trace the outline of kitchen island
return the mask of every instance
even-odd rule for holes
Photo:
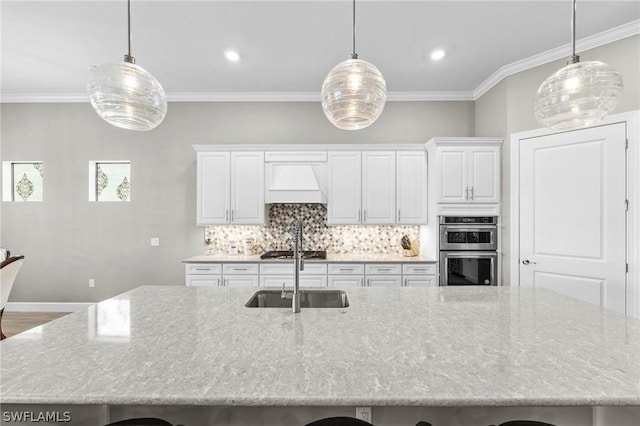
[[[353,407],[372,406],[375,425],[412,424],[395,421],[403,410],[412,422],[417,417],[432,421],[471,406],[487,424],[533,412],[516,407],[533,407],[553,419],[575,416],[577,425],[592,415],[591,407],[640,407],[640,321],[543,289],[501,287],[425,288],[348,288],[349,308],[307,309],[296,315],[288,309],[244,307],[256,289],[143,286],[52,322],[30,336],[15,336],[0,343],[2,358],[0,394],[3,410],[30,406],[100,406],[117,418],[135,413],[160,412],[185,406],[209,419],[222,415],[228,422],[210,424],[261,424],[229,420],[250,413],[260,417],[271,409],[287,412],[304,422],[327,415],[353,415]]]

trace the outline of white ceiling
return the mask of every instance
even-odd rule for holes
[[[297,1],[132,0],[132,53],[138,64],[157,76],[171,100],[203,99],[229,96],[291,99],[318,98],[323,79],[333,66],[346,59],[351,51],[351,0]],[[356,50],[360,58],[375,64],[384,75],[391,98],[436,98],[469,99],[503,67],[553,49],[565,56],[569,55],[571,0],[433,1],[392,1],[356,0],[357,33]],[[126,0],[92,1],[59,1],[1,0],[1,95],[4,102],[26,100],[86,100],[85,87],[89,65],[121,61],[127,50]],[[577,37],[583,39],[620,26],[637,33],[640,26],[640,4],[638,0],[617,1],[578,0]],[[243,58],[239,63],[229,63],[222,53],[229,48],[237,49]],[[437,46],[446,49],[447,55],[441,62],[433,62],[428,56]]]

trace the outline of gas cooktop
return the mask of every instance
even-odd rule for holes
[[[259,259],[293,259],[293,251],[268,251],[261,255]],[[327,252],[324,250],[320,250],[318,251],[303,251],[301,256],[305,259],[327,259]]]

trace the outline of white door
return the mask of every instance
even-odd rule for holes
[[[394,224],[396,215],[395,209],[396,185],[395,152],[389,151],[383,152],[362,152],[362,223],[369,224]]]
[[[230,214],[229,171],[229,162],[230,154],[226,152],[203,152],[198,153],[197,164],[197,225],[216,224],[228,223]]]
[[[488,147],[475,147],[469,148],[469,164],[468,201],[476,203],[499,203],[500,183],[499,168],[500,154],[500,147],[494,146]]]
[[[397,215],[395,223],[402,224],[410,224],[425,225],[427,222],[427,189],[426,151],[398,151],[396,155],[396,169],[397,173],[396,190]]]
[[[265,220],[264,185],[264,154],[261,152],[231,152],[231,222],[237,224],[263,224]]]
[[[468,151],[467,147],[453,146],[437,147],[438,177],[436,184],[437,186],[437,201],[440,203],[463,203],[467,202],[468,196]]]
[[[615,124],[522,140],[520,150],[520,285],[547,288],[605,307],[625,313],[625,232],[625,174],[625,124]]]
[[[358,224],[361,220],[361,156],[360,152],[328,152],[328,159],[329,168],[328,185],[327,222],[330,224]]]

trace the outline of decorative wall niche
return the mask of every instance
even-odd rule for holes
[[[105,202],[112,201],[130,201],[130,161],[89,161],[89,201]]]
[[[3,182],[2,201],[28,202],[39,202],[43,201],[43,183],[44,169],[42,161],[2,161]]]

